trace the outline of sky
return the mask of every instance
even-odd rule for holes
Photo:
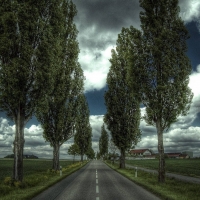
[[[79,32],[78,36],[79,48],[80,48],[79,61],[86,77],[84,91],[89,105],[90,113],[90,122],[92,129],[92,145],[94,150],[98,152],[98,143],[103,122],[103,117],[106,112],[104,100],[104,94],[107,89],[106,80],[110,65],[111,49],[115,49],[117,37],[123,27],[129,28],[131,25],[140,30],[140,24],[139,13],[142,10],[139,5],[139,0],[79,0],[73,0],[77,7],[78,13],[75,19],[75,23]],[[187,54],[191,62],[192,68],[192,72],[190,78],[189,86],[194,94],[193,100],[188,115],[184,117],[179,117],[177,122],[171,125],[171,128],[166,132],[164,132],[164,142],[165,152],[175,152],[192,151],[195,157],[200,157],[200,0],[179,0],[180,11],[180,15],[183,20],[190,34],[190,38],[187,42],[188,48]],[[52,147],[44,140],[42,135],[43,131],[35,116],[26,124],[25,130],[25,139],[24,154],[33,154],[41,158],[52,158]],[[15,129],[15,124],[7,119],[5,113],[0,113],[0,158],[12,153]],[[149,126],[142,120],[140,126],[142,133],[141,141],[137,144],[136,149],[146,148],[157,152],[157,135],[155,127]],[[67,151],[69,147],[73,142],[73,137],[63,144],[60,150],[60,158],[63,159],[69,158]],[[145,108],[141,108],[142,116],[145,112]]]

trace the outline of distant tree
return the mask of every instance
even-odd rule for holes
[[[51,11],[52,16],[49,22],[51,26],[50,33],[52,37],[51,43],[52,43],[55,50],[54,54],[52,56],[52,61],[54,65],[54,69],[51,74],[52,78],[52,86],[50,91],[44,95],[38,106],[36,115],[38,120],[41,124],[44,131],[43,136],[50,144],[53,148],[53,162],[52,169],[59,170],[59,154],[60,146],[70,138],[74,135],[75,125],[78,115],[77,109],[78,103],[78,97],[83,91],[83,72],[78,62],[78,55],[79,51],[77,39],[77,30],[73,20],[77,12],[75,5],[71,1],[59,0],[60,1],[55,1]]]
[[[75,143],[79,146],[81,158],[81,161],[83,161],[83,157],[86,153],[91,145],[92,131],[89,120],[89,110],[87,101],[83,93],[82,95],[79,95],[77,99],[78,99],[77,111],[77,118],[75,128],[76,132],[74,138]]]
[[[158,180],[161,184],[165,182],[165,160],[164,156],[163,133],[164,131],[169,129],[172,123],[177,121],[178,116],[187,114],[193,96],[188,86],[191,69],[190,61],[186,55],[187,48],[186,41],[189,37],[186,29],[184,23],[179,16],[180,10],[178,6],[178,0],[140,0],[140,5],[144,10],[140,14],[142,34],[140,38],[141,45],[140,45],[139,51],[143,53],[137,53],[138,57],[132,66],[133,70],[130,73],[130,77],[134,74],[137,67],[138,80],[140,80],[141,88],[141,95],[144,106],[146,106],[146,113],[144,118],[147,124],[155,126],[157,130],[159,159],[159,171]]]
[[[109,142],[109,143],[108,147],[110,151],[110,155],[113,159],[113,163],[114,165],[114,161],[116,158],[116,153],[118,149],[116,145],[114,143],[112,137]]]
[[[80,155],[80,150],[77,144],[75,143],[73,144],[69,147],[68,152],[69,155],[73,155],[74,156],[73,158],[73,162],[74,164],[75,157],[76,155]]]
[[[108,91],[106,91],[105,96],[105,103],[107,108],[107,112],[104,118],[106,124],[111,133],[112,138],[115,145],[117,146],[121,153],[120,160],[120,168],[125,168],[125,151],[129,149],[133,144],[135,145],[139,141],[141,134],[139,129],[140,119],[140,101],[138,95],[138,91],[141,84],[136,82],[135,89],[130,88],[127,78],[128,74],[128,58],[127,54],[129,46],[128,40],[129,34],[129,29],[123,28],[121,33],[118,36],[116,51],[112,49],[112,58],[110,59],[111,65],[107,78]],[[135,76],[133,74],[133,79]]]
[[[48,39],[50,13],[49,10],[53,3],[43,0],[35,2],[31,1],[21,1],[13,0],[11,1],[1,1],[0,12],[0,90],[0,109],[5,112],[10,119],[14,121],[15,125],[14,153],[13,178],[17,181],[23,181],[23,150],[25,141],[24,138],[24,129],[25,125],[34,114],[36,106],[51,85],[50,79],[51,73],[51,55],[53,51],[52,46],[48,45],[51,43],[45,43]]]
[[[98,161],[101,157],[100,153],[97,151],[96,156],[96,157]]]
[[[107,131],[105,129],[105,125],[103,124],[101,128],[101,135],[99,139],[99,145],[100,155],[104,157],[108,154],[108,143],[109,137]]]
[[[87,151],[86,154],[86,155],[88,158],[89,159],[94,159],[95,157],[95,153],[91,145],[90,146]]]

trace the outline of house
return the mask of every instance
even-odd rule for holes
[[[193,152],[191,151],[184,151],[186,152],[182,152],[182,154],[186,154],[190,157],[188,158],[193,158]]]
[[[180,153],[167,153],[165,154],[169,157],[167,158],[180,158],[178,157],[182,154]]]
[[[132,149],[132,151],[131,149],[129,153],[133,156],[138,157],[148,157],[152,156],[152,151],[151,151],[148,149]]]
[[[169,157],[167,158],[177,158],[180,159],[178,158],[182,159],[186,159],[194,157],[193,156],[193,152],[192,154],[188,154],[185,152],[181,152],[183,153],[167,153],[165,154]]]

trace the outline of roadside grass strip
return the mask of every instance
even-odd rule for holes
[[[153,193],[162,199],[173,200],[179,200],[177,199],[184,200],[199,200],[200,198],[200,193],[199,184],[195,184],[183,182],[178,180],[176,180],[173,178],[166,178],[166,182],[163,184],[159,184],[158,181],[158,176],[155,174],[150,173],[139,170],[137,172],[137,177],[135,177],[135,169],[119,169],[119,165],[118,164],[114,164],[114,165],[108,162],[105,162],[108,166],[124,176],[146,189],[152,193]]]
[[[68,165],[62,167],[62,176],[60,176],[60,171],[56,171],[46,168],[46,170],[43,170],[45,169],[38,164],[41,162],[33,161],[27,161],[28,163],[25,167],[25,168],[32,162],[32,164],[36,167],[35,169],[31,171],[29,169],[29,174],[24,176],[24,178],[23,182],[16,182],[12,180],[12,178],[7,176],[5,177],[1,174],[1,178],[3,177],[4,177],[3,181],[2,179],[1,179],[0,186],[0,199],[3,200],[29,200],[36,196],[40,193],[56,183],[60,181],[79,169],[87,164],[86,160],[84,163],[78,162],[72,164],[68,162],[64,163]],[[50,162],[48,161],[43,161],[43,165],[44,164],[46,164],[44,162]],[[65,162],[61,163],[62,164]],[[42,167],[42,172],[41,170]]]
[[[200,177],[200,159],[167,159],[165,160],[166,164],[165,169],[166,167],[166,172],[174,173],[188,176],[195,177]],[[135,166],[142,167],[150,169],[158,170],[158,159],[144,159],[138,160],[134,159],[136,160],[126,160],[126,164],[129,164]]]

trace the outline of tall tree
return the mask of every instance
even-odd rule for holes
[[[5,112],[10,119],[14,121],[15,125],[14,154],[13,179],[19,181],[23,181],[23,149],[25,141],[24,138],[24,129],[25,125],[35,112],[36,106],[51,84],[49,77],[51,73],[51,58],[52,48],[46,42],[49,29],[48,28],[48,23],[50,15],[49,11],[51,4],[51,2],[47,0],[35,1],[31,0],[27,1],[11,0],[13,1],[1,1],[0,4],[0,109]]]
[[[177,121],[178,116],[187,114],[193,96],[190,89],[188,88],[189,76],[192,69],[188,58],[186,55],[187,46],[186,45],[186,41],[189,37],[183,22],[179,16],[178,0],[140,0],[140,6],[144,9],[140,14],[142,33],[141,41],[142,53],[138,55],[138,59],[136,65],[140,63],[139,71],[141,83],[141,91],[143,104],[146,106],[146,114],[144,118],[147,124],[155,126],[157,130],[159,159],[159,170],[158,181],[161,183],[165,182],[165,161],[164,156],[163,133],[164,131],[169,129],[171,124]],[[134,69],[130,76],[134,73]]]
[[[107,131],[105,129],[105,125],[103,124],[101,128],[101,135],[99,139],[99,147],[100,155],[104,157],[105,156],[108,154],[108,143],[109,137]]]
[[[75,143],[73,144],[69,147],[68,152],[69,155],[73,155],[74,156],[73,158],[73,162],[74,164],[75,157],[76,155],[80,155],[80,150],[77,144]]]
[[[86,155],[88,158],[89,159],[94,159],[95,157],[95,153],[92,147],[92,144],[91,144],[88,149],[86,153]]]
[[[112,159],[113,158],[112,162],[113,160],[113,165],[116,157],[116,153],[118,149],[116,145],[114,143],[112,137],[109,142],[109,145],[108,145],[111,155]]]
[[[78,62],[78,55],[79,51],[77,39],[77,30],[73,20],[77,12],[75,5],[70,1],[62,0],[58,0],[60,1],[55,1],[52,7],[51,12],[52,17],[50,18],[49,23],[51,27],[50,32],[53,40],[50,40],[55,50],[52,55],[53,59],[54,69],[52,73],[52,90],[47,93],[39,104],[37,108],[37,113],[36,115],[38,120],[41,124],[44,130],[43,135],[46,141],[50,142],[50,144],[53,148],[53,163],[52,168],[55,170],[59,170],[59,154],[60,146],[70,138],[74,135],[74,128],[76,120],[77,114],[78,97],[83,91],[83,72]]]
[[[88,150],[91,144],[92,131],[89,120],[89,110],[87,101],[84,95],[85,94],[82,94],[78,96],[78,101],[79,105],[77,107],[77,114],[78,116],[76,122],[75,129],[76,131],[74,139],[75,143],[79,146],[81,158],[81,161],[83,161],[83,157],[86,153]]]
[[[127,52],[129,47],[128,42],[129,33],[129,29],[123,28],[121,34],[118,35],[117,45],[116,50],[112,50],[112,58],[110,59],[111,65],[107,78],[108,90],[105,94],[105,103],[107,108],[107,112],[104,118],[106,124],[111,133],[113,140],[114,144],[117,146],[121,153],[120,162],[120,168],[125,168],[125,151],[129,149],[133,144],[137,144],[140,138],[141,133],[139,129],[140,119],[140,102],[138,97],[137,92],[140,86],[136,82],[134,88],[130,88],[129,84],[127,80],[128,72],[128,61]],[[136,77],[134,74],[132,78]]]

